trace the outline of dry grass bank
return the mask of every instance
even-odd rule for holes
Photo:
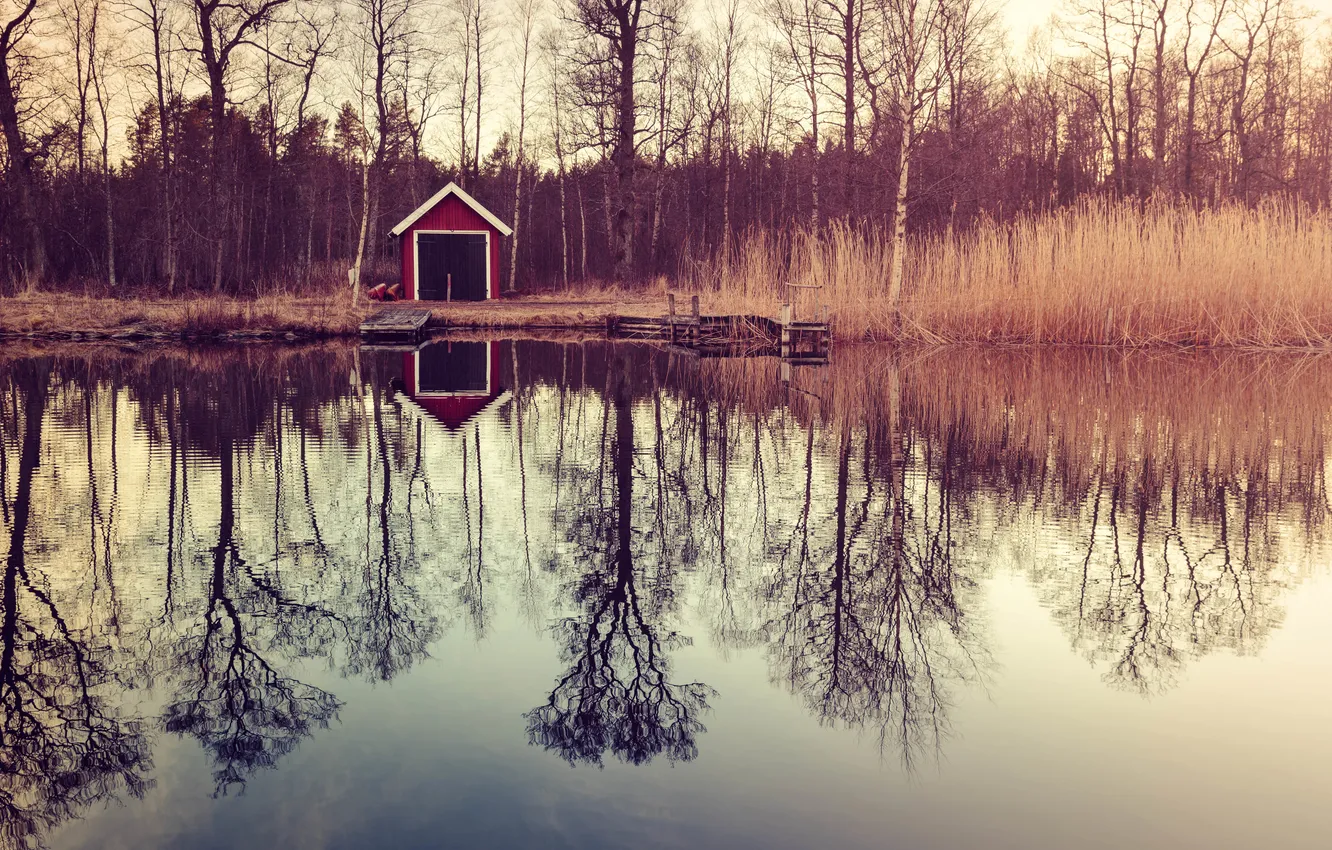
[[[965,232],[913,238],[907,244],[904,299],[896,306],[883,295],[891,256],[880,232],[832,224],[819,235],[750,233],[741,243],[728,270],[706,262],[688,264],[677,283],[700,294],[704,313],[778,315],[785,283],[822,284],[822,290],[798,290],[797,316],[810,319],[826,304],[839,339],[925,343],[1058,344],[1139,346],[1330,347],[1332,336],[1332,213],[1286,204],[1201,210],[1163,204],[1091,202],[1053,214],[1023,218],[1012,224],[983,223]],[[249,300],[195,296],[172,299],[102,298],[48,293],[0,299],[0,334],[97,337],[138,336],[240,338],[263,336],[321,337],[351,335],[373,305],[335,293],[320,297],[268,296]],[[436,324],[469,329],[597,329],[610,316],[659,315],[665,311],[665,280],[629,289],[593,286],[482,303],[433,304]]]
[[[891,253],[881,233],[833,224],[817,239],[805,233],[783,238],[756,232],[743,241],[729,273],[703,263],[684,272],[689,284],[749,304],[776,305],[784,282],[824,284],[816,296],[829,306],[840,338],[946,343],[956,342],[1244,346],[1328,346],[1332,338],[1332,215],[1288,204],[1199,210],[1180,206],[1093,202],[1053,214],[1024,218],[1011,225],[982,224],[966,232],[910,239],[905,264],[906,290],[898,313],[883,295]],[[798,308],[808,316],[814,299],[806,292]]]
[[[116,298],[42,292],[0,299],[0,335],[63,339],[246,339],[290,336],[303,339],[355,336],[360,322],[380,305],[363,299],[352,305],[344,293],[321,297],[272,296],[253,299],[238,299],[196,295],[167,299],[140,298],[132,294]],[[608,287],[587,287],[559,294],[549,293],[483,302],[431,303],[435,326],[477,330],[603,330],[608,316],[662,315],[666,308],[665,287],[659,283],[649,288],[630,290]],[[710,293],[702,299],[705,312],[723,312],[732,307],[734,299],[726,293]]]
[[[269,297],[249,300],[203,296],[168,299],[104,298],[41,292],[0,299],[0,334],[66,338],[191,338],[234,338],[255,335],[292,335],[305,338],[338,336],[355,332],[365,311],[350,304],[347,299],[327,298]]]

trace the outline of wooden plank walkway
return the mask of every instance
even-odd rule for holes
[[[777,356],[799,365],[827,362],[831,346],[831,327],[827,321],[795,321],[792,308],[785,305],[781,319],[749,315],[701,315],[697,296],[692,296],[690,313],[676,313],[674,295],[668,299],[668,313],[661,317],[607,317],[607,335],[611,338],[649,340],[666,342],[671,350],[703,357],[734,356]]]
[[[393,306],[382,308],[363,322],[359,328],[362,341],[366,343],[387,344],[412,344],[420,339],[431,316],[431,309]]]

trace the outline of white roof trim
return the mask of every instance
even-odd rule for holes
[[[484,219],[504,236],[512,236],[512,229],[467,193],[454,182],[450,183],[426,201],[390,230],[389,235],[395,237],[400,236],[431,209],[450,195],[454,195]]]

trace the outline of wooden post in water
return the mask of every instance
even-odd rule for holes
[[[451,301],[451,273],[446,274],[446,301]]]
[[[693,324],[691,330],[694,340],[701,338],[701,326],[699,296],[694,294],[691,298],[691,307]]]

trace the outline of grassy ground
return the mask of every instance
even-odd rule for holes
[[[0,299],[0,335],[64,339],[173,339],[322,338],[355,335],[362,320],[381,305],[363,301],[353,306],[346,297],[311,298],[271,297],[249,300],[209,297],[146,300],[137,298],[106,298],[40,293]],[[448,327],[486,329],[603,329],[608,315],[657,315],[665,312],[665,298],[659,293],[586,290],[564,296],[542,295],[487,302],[434,305],[434,322]],[[720,308],[722,298],[711,298],[707,309]]]

